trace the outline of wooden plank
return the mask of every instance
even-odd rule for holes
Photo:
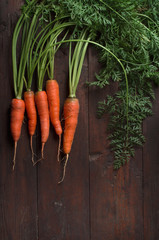
[[[153,116],[152,116],[148,118],[144,121],[144,134],[146,138],[146,142],[144,146],[143,153],[144,178],[144,183],[143,187],[144,191],[144,239],[146,240],[153,239],[151,240],[159,239],[159,207],[158,203],[159,195],[159,187],[158,189],[159,181],[159,173],[158,175],[159,169],[159,149],[158,145],[159,141],[159,133],[158,135],[159,129],[159,89],[156,89],[156,99],[153,104]]]
[[[118,171],[113,171],[112,165],[113,161],[113,156],[109,148],[109,143],[106,139],[106,127],[108,123],[108,117],[106,116],[100,120],[96,119],[96,108],[98,100],[102,100],[106,95],[114,92],[117,85],[110,86],[102,90],[90,87],[88,95],[88,89],[84,87],[85,80],[88,80],[88,63],[86,59],[80,85],[77,94],[80,100],[80,110],[79,121],[71,154],[68,163],[65,181],[60,186],[57,183],[60,177],[61,169],[56,159],[58,142],[58,139],[51,126],[50,136],[45,148],[45,160],[33,168],[31,162],[31,155],[27,130],[27,122],[23,124],[21,137],[18,143],[16,166],[15,172],[11,171],[13,154],[13,143],[9,127],[9,120],[11,99],[14,95],[13,90],[11,55],[11,42],[12,34],[19,12],[22,1],[16,1],[12,0],[6,1],[2,0],[0,3],[0,46],[1,50],[0,61],[0,113],[1,117],[0,122],[1,129],[0,148],[0,239],[8,240],[15,239],[27,240],[44,239],[94,240],[98,239],[103,240],[107,239],[112,240],[143,240],[158,239],[159,235],[158,200],[159,191],[158,186],[159,179],[158,174],[159,167],[158,160],[158,148],[156,147],[159,140],[158,132],[159,124],[159,90],[155,90],[157,99],[153,108],[154,116],[147,119],[144,123],[144,133],[146,137],[146,142],[144,146],[143,154],[141,149],[137,149],[135,159],[131,160],[129,164],[125,166]],[[66,79],[68,79],[68,52],[62,49],[57,55],[55,71],[55,76],[59,80],[61,95],[61,110],[68,91],[68,85]],[[89,53],[89,81],[93,81],[94,77],[94,72],[99,70],[99,65],[97,59],[96,51],[91,49]],[[40,155],[40,136],[39,133],[34,138],[34,147],[35,151],[37,143],[37,154]]]
[[[84,65],[80,84],[77,93],[80,103],[80,111],[78,125],[69,159],[67,166],[65,179],[64,182],[59,185],[56,183],[60,180],[61,172],[61,168],[57,160],[58,137],[56,136],[52,126],[50,132],[50,136],[45,149],[45,160],[39,165],[38,174],[38,200],[39,222],[39,239],[43,239],[48,240],[52,239],[69,240],[88,240],[89,238],[89,172],[88,149],[88,89],[84,87],[84,82],[87,78],[87,60]],[[64,101],[68,94],[68,52],[65,49],[58,51],[56,56],[55,77],[58,81],[60,86],[61,108],[63,107]]]
[[[129,239],[136,240],[143,239],[143,230],[142,199],[142,151],[138,150],[136,153],[136,157],[127,165],[122,168],[118,171],[113,171],[113,156],[109,148],[109,143],[106,139],[107,137],[106,128],[108,124],[108,116],[105,115],[101,120],[96,118],[96,108],[97,102],[103,100],[107,94],[113,94],[116,90],[116,85],[112,85],[102,90],[90,87],[89,94],[89,128],[90,150],[90,204],[91,240],[95,240],[98,239],[103,240],[107,239],[112,240],[125,240]],[[89,78],[92,82],[94,79],[94,72],[99,72],[99,65],[97,62],[97,55],[95,50],[90,49],[89,58]]]
[[[27,130],[27,123],[23,124],[21,137],[18,143],[16,163],[16,167],[14,172],[12,172],[12,163],[14,147],[13,141],[10,132],[10,108],[11,98],[14,97],[13,88],[12,72],[11,53],[12,32],[17,20],[19,11],[22,1],[8,1],[2,0],[0,4],[1,17],[0,22],[0,47],[1,51],[0,58],[0,106],[1,104],[0,113],[1,116],[0,121],[1,130],[0,145],[0,154],[1,158],[0,165],[0,239],[10,240],[13,239],[19,239],[24,240],[28,239],[33,240],[37,239],[37,205],[36,176],[36,169],[32,167],[28,135]]]

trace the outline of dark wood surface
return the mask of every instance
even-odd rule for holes
[[[94,80],[94,73],[99,71],[100,66],[97,60],[97,51],[90,46],[84,64],[81,78],[77,93],[80,103],[79,121],[67,167],[65,180],[61,185],[57,184],[61,176],[62,170],[57,160],[57,153],[58,139],[52,126],[50,130],[50,135],[45,148],[45,159],[34,167],[32,165],[26,119],[23,124],[21,137],[18,144],[16,163],[16,169],[12,173],[12,162],[14,146],[9,126],[11,100],[14,96],[13,87],[11,55],[11,42],[13,30],[19,15],[19,9],[22,4],[22,0],[0,0],[0,7],[0,117],[0,209],[0,239],[5,240],[96,240],[159,240],[159,206],[158,202],[159,196],[159,125],[159,89],[156,90],[156,99],[153,104],[154,115],[143,122],[143,130],[146,140],[144,147],[136,150],[135,158],[118,171],[114,171],[112,166],[113,160],[113,155],[110,151],[106,129],[109,119],[106,115],[101,119],[96,118],[97,101],[101,100],[108,94],[112,94],[116,89],[116,85],[109,86],[105,89],[100,90],[93,87],[87,89],[85,82]],[[57,53],[55,65],[55,76],[60,85],[61,107],[61,116],[64,101],[68,93],[68,52],[65,48]],[[34,150],[40,157],[40,137],[38,124],[36,133],[33,139]]]
[[[159,190],[158,186],[159,182],[159,149],[158,145],[159,141],[159,133],[158,135],[159,129],[159,89],[156,89],[156,100],[154,104],[153,105],[153,116],[148,118],[144,123],[143,128],[144,134],[147,140],[144,146],[143,151],[143,180],[144,178],[143,185],[143,203],[144,211],[143,209],[144,219],[144,238],[145,240],[152,239],[158,239],[159,237],[159,206],[158,202],[159,198]]]

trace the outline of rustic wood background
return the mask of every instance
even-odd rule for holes
[[[14,146],[9,127],[10,109],[11,100],[14,96],[13,88],[11,54],[11,43],[12,35],[19,13],[19,9],[22,4],[22,0],[0,0],[0,7],[0,117],[0,231],[0,239],[5,240],[96,240],[159,240],[159,145],[159,89],[156,90],[156,100],[153,105],[153,116],[144,121],[143,129],[146,139],[146,143],[142,149],[137,149],[135,158],[118,171],[113,171],[112,165],[113,157],[110,151],[106,131],[108,116],[100,120],[96,118],[96,106],[98,101],[115,90],[115,86],[110,86],[103,90],[85,87],[85,81],[94,81],[94,72],[98,72],[99,68],[96,51],[92,48],[89,49],[83,68],[81,80],[77,94],[80,100],[80,110],[79,121],[67,169],[65,181],[60,185],[56,184],[60,177],[61,170],[56,160],[58,139],[51,126],[49,139],[45,148],[45,160],[34,167],[32,166],[27,127],[27,119],[23,125],[21,137],[18,143],[16,166],[15,172],[11,171]],[[67,51],[63,49],[58,52],[56,59],[55,76],[60,83],[61,103],[61,110],[68,91],[68,58]],[[40,138],[38,128],[33,141],[36,154],[40,156]]]

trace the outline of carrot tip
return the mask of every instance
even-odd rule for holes
[[[60,154],[61,140],[61,135],[59,135],[59,141],[58,148],[57,161],[60,162]]]
[[[66,160],[64,166],[62,179],[58,182],[58,184],[62,183],[64,180],[66,172],[66,168],[69,156],[69,154],[66,155]]]
[[[60,163],[64,161],[65,157],[65,156],[59,161]]]
[[[45,158],[41,158],[39,159],[35,162],[34,160],[33,166],[34,166],[39,162]]]
[[[44,147],[45,143],[42,143],[41,155],[41,159],[44,159],[44,155],[43,150],[44,152]]]
[[[42,143],[41,154],[41,158],[35,162],[34,160],[33,165],[34,166],[39,162],[44,159],[44,153],[43,155],[44,147],[45,143]],[[34,153],[34,155],[35,155],[35,154]]]
[[[14,171],[15,167],[15,162],[16,156],[17,142],[16,140],[14,146],[14,151],[13,164],[12,170]]]
[[[34,166],[34,153],[32,143],[32,135],[30,138],[30,144],[32,155],[32,162]]]
[[[32,155],[32,160],[33,166],[35,164],[34,157],[35,156],[36,157],[38,156],[34,153],[32,143],[32,135],[30,138],[30,144]]]

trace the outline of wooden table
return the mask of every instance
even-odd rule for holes
[[[98,72],[99,68],[96,50],[90,47],[84,64],[81,78],[77,93],[80,103],[80,110],[79,121],[72,149],[67,167],[66,177],[63,183],[59,185],[57,183],[60,178],[61,170],[60,166],[56,159],[58,142],[58,138],[51,126],[49,140],[45,148],[45,160],[33,167],[31,161],[31,155],[26,118],[23,125],[21,137],[18,143],[15,172],[12,172],[12,162],[14,146],[10,131],[10,106],[11,100],[14,96],[13,87],[11,53],[11,43],[12,35],[19,13],[19,9],[22,4],[22,0],[1,0],[0,5],[0,117],[0,239],[5,240],[117,240],[155,240],[159,239],[159,143],[159,89],[156,90],[156,100],[153,105],[154,115],[146,120],[143,125],[143,131],[146,138],[146,143],[142,149],[137,149],[135,157],[125,166],[118,171],[114,171],[112,166],[113,160],[113,155],[110,151],[106,130],[108,122],[108,115],[101,119],[96,119],[96,112],[97,102],[115,91],[116,86],[109,86],[103,90],[85,87],[85,82],[95,80],[94,72]],[[68,92],[68,53],[67,49],[61,49],[56,56],[55,69],[55,76],[60,85],[61,103],[61,114],[63,104]],[[39,123],[33,141],[34,152],[40,157],[40,146]]]

